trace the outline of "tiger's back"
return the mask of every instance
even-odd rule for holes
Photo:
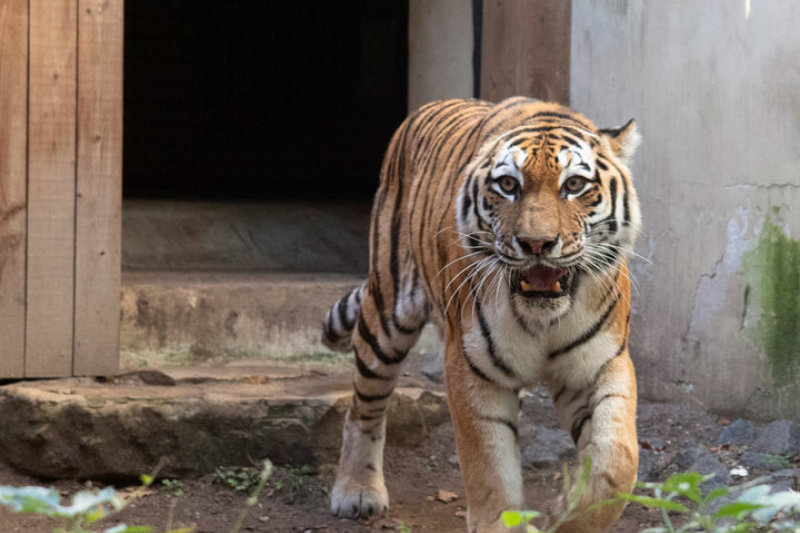
[[[551,388],[562,425],[571,432],[582,454],[593,455],[592,478],[584,496],[585,504],[631,488],[636,472],[635,381],[627,350],[629,319],[629,286],[625,253],[632,245],[639,227],[638,203],[625,162],[635,145],[636,136],[632,122],[617,130],[599,130],[584,117],[560,106],[515,97],[495,105],[477,100],[451,100],[431,103],[410,116],[394,134],[383,163],[370,228],[370,269],[368,281],[337,303],[326,315],[323,338],[330,347],[355,350],[356,372],[354,401],[346,419],[337,481],[332,492],[332,511],[349,517],[383,511],[388,505],[382,466],[386,407],[404,359],[426,321],[432,316],[444,338],[448,395],[468,498],[470,531],[500,531],[499,512],[523,505],[517,430],[518,390],[542,380]],[[622,506],[611,506],[568,522],[559,531],[599,531],[618,516]]]

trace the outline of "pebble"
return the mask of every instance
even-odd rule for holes
[[[747,469],[742,466],[737,466],[730,470],[729,474],[732,476],[737,477],[745,477],[749,476],[749,473]]]

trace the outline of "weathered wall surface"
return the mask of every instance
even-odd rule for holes
[[[408,104],[409,110],[413,110],[430,101],[446,98],[469,97],[473,96],[473,69],[472,65],[473,45],[473,25],[471,0],[409,0],[409,41]]]
[[[646,224],[636,251],[646,258],[632,261],[636,290],[631,347],[638,370],[641,396],[656,399],[691,399],[715,410],[764,417],[800,417],[800,128],[800,35],[800,3],[793,0],[635,2],[622,0],[573,0],[571,104],[605,127],[637,117],[644,139],[633,168]]]

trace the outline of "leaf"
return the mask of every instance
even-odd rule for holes
[[[669,510],[673,510],[686,513],[690,510],[680,503],[660,498],[656,498],[626,493],[620,493],[619,497],[623,499],[641,504],[648,507],[654,507]]]
[[[522,517],[520,511],[505,511],[501,514],[501,518],[506,527],[514,527],[520,525],[522,522]]]
[[[739,501],[722,506],[712,517],[716,520],[727,516],[734,517],[738,517],[749,511],[762,508],[764,506],[760,504]]]
[[[148,533],[153,531],[153,528],[149,526],[128,526],[124,524],[121,524],[105,530],[104,529],[104,533]]]
[[[755,502],[762,504],[762,508],[754,511],[751,516],[757,521],[761,523],[767,523],[773,519],[779,512],[785,512],[800,509],[800,493],[792,491],[783,491],[762,496]]]
[[[711,490],[705,497],[704,502],[707,503],[724,496],[728,495],[730,491],[728,487],[718,487]]]
[[[508,527],[514,527],[522,524],[526,524],[535,518],[541,515],[541,513],[534,511],[521,511],[514,510],[510,511],[505,511],[501,514],[501,518],[504,524]]]
[[[735,524],[721,528],[715,529],[715,533],[751,533],[758,530],[758,524],[751,522],[740,522]]]
[[[141,476],[140,474],[140,479],[143,484],[143,485],[148,486],[152,484],[154,480],[155,479],[151,476],[146,474],[142,474]]]
[[[747,489],[738,497],[737,501],[754,502],[758,502],[760,498],[761,498],[767,495],[771,489],[768,485],[757,485]]]
[[[116,490],[112,487],[108,487],[96,493],[85,490],[77,493],[73,496],[72,505],[61,507],[61,511],[68,516],[73,516],[82,515],[94,510],[99,506],[105,504],[110,504],[117,496]]]
[[[60,500],[60,495],[55,489],[32,486],[22,487],[0,486],[0,504],[9,506],[13,512],[33,513],[42,514],[46,516],[59,516]]]
[[[678,493],[688,498],[697,503],[702,502],[702,495],[699,489],[699,485],[714,476],[704,476],[696,472],[684,472],[670,476],[663,484],[662,491],[669,493]]]

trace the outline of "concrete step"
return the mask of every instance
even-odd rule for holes
[[[325,310],[350,289],[361,282],[359,277],[333,274],[283,274],[188,272],[125,272],[122,283],[121,350],[123,368],[216,362],[238,359],[304,358],[336,361],[340,356],[328,350],[320,343],[320,325]]]
[[[328,350],[320,341],[320,324],[326,310],[351,288],[362,282],[362,277],[337,274],[296,274],[213,272],[124,272],[122,287],[121,332],[121,366],[125,369],[206,363],[226,363],[232,361],[311,361],[330,366],[351,367],[353,357]],[[438,335],[429,326],[416,350],[428,353],[438,353]]]
[[[123,204],[122,237],[122,262],[124,270],[149,270],[216,271],[325,272],[351,274],[366,273],[368,268],[368,234],[370,210],[369,202],[314,203],[293,201],[273,202],[191,202],[147,200],[126,200]]]
[[[350,403],[352,373],[327,373],[301,365],[288,365],[173,367],[162,371],[150,370],[129,372],[103,379],[81,378],[18,382],[0,387],[0,459],[22,471],[47,478],[135,478],[162,463],[161,475],[174,476],[212,472],[219,466],[251,466],[266,457],[276,463],[319,465],[335,462],[340,445],[343,416]],[[393,445],[414,446],[423,441],[429,430],[449,419],[443,393],[437,385],[421,377],[403,376],[390,405],[387,441]]]

